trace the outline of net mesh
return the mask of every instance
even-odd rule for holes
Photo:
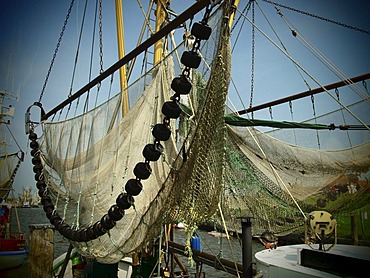
[[[15,156],[10,156],[4,155],[4,156],[0,158],[0,170],[1,168],[0,177],[0,197],[4,199],[7,198],[12,184],[13,174],[17,166],[18,158],[17,160]]]
[[[188,133],[182,135],[187,161],[178,153],[175,141],[177,123],[171,122],[173,138],[163,143],[164,150],[161,160],[152,164],[152,173],[148,180],[143,181],[143,190],[135,199],[135,205],[125,212],[125,216],[106,234],[95,240],[85,243],[73,243],[82,255],[93,257],[104,263],[112,263],[140,248],[148,241],[157,235],[161,225],[182,219],[190,223],[196,223],[211,216],[217,207],[219,193],[222,187],[224,155],[223,148],[225,138],[223,121],[224,105],[230,73],[225,59],[230,59],[227,37],[219,47],[220,28],[215,28],[216,31],[201,49],[205,63],[192,76],[194,100],[193,105],[196,109],[189,125]],[[121,119],[113,117],[120,95],[118,95],[91,111],[73,119],[52,123],[44,123],[41,147],[41,155],[44,166],[44,174],[50,195],[55,199],[57,210],[66,223],[71,223],[75,229],[89,226],[101,218],[115,201],[116,197],[123,192],[126,181],[134,177],[132,171],[137,162],[143,161],[142,150],[144,146],[154,140],[150,130],[154,124],[162,122],[163,118],[161,111],[162,104],[170,97],[170,85],[177,69],[179,73],[179,63],[169,55],[160,65],[128,89],[132,106],[129,113]],[[222,16],[216,16],[211,24],[221,24]],[[152,76],[151,81],[142,94],[138,93]],[[208,64],[213,64],[212,74],[209,71]],[[207,80],[211,75],[213,80],[207,84]]]
[[[322,209],[312,202],[311,198],[316,199],[325,195],[325,191],[339,179],[351,174],[366,173],[370,168],[369,152],[370,142],[352,148],[334,151],[314,150],[292,145],[274,138],[253,128],[229,127],[226,148],[226,155],[227,159],[225,189],[221,202],[224,215],[227,220],[227,226],[236,230],[240,230],[240,221],[236,218],[246,216],[254,216],[254,222],[252,226],[254,235],[260,235],[264,230],[269,230],[277,234],[285,234],[304,225],[304,218],[302,212],[306,214],[313,210]],[[327,207],[332,212],[344,212],[344,207],[333,208]],[[222,225],[220,217],[216,217],[217,224]],[[297,200],[298,206],[294,202],[290,194]],[[363,204],[358,203],[358,208],[364,208]],[[353,206],[349,211],[353,212],[355,208]]]
[[[72,243],[82,255],[95,258],[101,263],[112,263],[137,250],[158,235],[162,224],[183,221],[191,227],[214,218],[219,225],[223,224],[217,209],[221,207],[229,229],[238,230],[240,225],[236,217],[250,215],[254,217],[253,235],[267,229],[277,232],[289,231],[303,224],[302,210],[310,212],[314,207],[304,199],[314,195],[322,188],[346,174],[367,171],[370,166],[369,144],[337,152],[311,150],[287,144],[252,128],[232,127],[225,125],[225,102],[229,85],[231,57],[229,42],[229,33],[224,22],[227,17],[220,9],[212,18],[209,23],[213,30],[211,38],[200,47],[203,61],[198,69],[191,72],[192,91],[188,98],[184,97],[181,101],[192,109],[183,113],[179,120],[171,122],[172,138],[163,143],[164,151],[159,161],[151,163],[152,173],[148,180],[143,181],[143,190],[135,199],[135,203],[108,233],[88,243]],[[135,177],[132,172],[137,162],[143,161],[142,150],[146,144],[153,142],[151,127],[163,120],[161,109],[163,103],[170,98],[171,91],[169,87],[174,76],[180,74],[181,66],[175,55],[169,55],[162,63],[128,88],[130,99],[130,112],[124,117],[114,117],[120,94],[93,110],[78,117],[60,122],[43,124],[43,136],[40,144],[45,176],[49,191],[55,201],[57,211],[65,221],[77,229],[87,227],[101,218],[124,190],[127,180]],[[293,200],[292,196],[298,201],[298,206]]]

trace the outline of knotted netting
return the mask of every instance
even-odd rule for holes
[[[3,155],[0,159],[0,167],[1,171],[0,176],[0,197],[4,199],[8,196],[8,194],[11,189],[12,181],[13,183],[15,168],[16,170],[18,160],[16,156],[12,155],[8,156],[9,155]]]
[[[202,43],[200,50],[203,60],[200,67],[190,73],[192,88],[190,95],[180,101],[190,109],[183,111],[179,121],[171,122],[172,135],[169,141],[161,142],[164,150],[159,161],[151,163],[152,173],[148,179],[143,181],[143,190],[135,199],[135,203],[108,233],[94,240],[84,243],[72,242],[81,254],[104,263],[113,263],[139,249],[149,241],[158,236],[162,225],[182,221],[192,227],[210,219],[220,208],[229,229],[240,230],[239,216],[253,216],[253,234],[258,234],[267,229],[277,233],[289,231],[302,225],[304,220],[303,214],[315,208],[304,202],[305,197],[315,194],[318,190],[347,173],[367,171],[370,165],[368,144],[348,150],[334,152],[311,150],[287,144],[253,129],[225,126],[225,103],[231,75],[231,59],[228,28],[224,21],[228,18],[219,9],[208,22],[213,31],[209,40]],[[52,123],[43,123],[43,136],[40,144],[45,176],[49,191],[52,195],[58,212],[66,223],[72,224],[75,229],[85,228],[99,220],[115,202],[118,195],[123,192],[125,183],[133,177],[133,169],[138,162],[143,161],[142,150],[146,144],[153,142],[151,128],[164,119],[160,109],[164,102],[170,99],[171,93],[170,85],[173,78],[181,72],[181,66],[174,52],[128,89],[131,105],[129,113],[124,117],[114,117],[121,94],[89,112],[69,120]],[[218,224],[223,225],[223,219],[217,218]]]
[[[222,208],[229,229],[240,230],[240,221],[237,217],[254,216],[252,228],[254,235],[259,235],[266,230],[272,231],[278,234],[284,234],[295,230],[304,225],[304,215],[313,210],[323,209],[315,204],[310,199],[324,194],[330,187],[337,184],[339,179],[354,173],[365,173],[370,169],[369,142],[350,148],[339,150],[321,150],[306,148],[284,142],[253,128],[237,127],[228,126],[227,130],[226,153],[227,166],[225,172],[225,190],[222,196]],[[358,202],[359,208],[364,205]],[[220,218],[217,224],[222,225]],[[370,196],[367,192],[367,201]]]
[[[194,110],[191,118],[185,117],[181,120],[187,122],[186,132],[181,134],[176,131],[181,123],[171,122],[172,136],[168,141],[162,142],[163,152],[160,160],[151,164],[152,172],[148,179],[142,181],[143,187],[134,204],[108,233],[92,241],[80,243],[72,242],[82,255],[95,258],[101,263],[114,263],[140,248],[158,235],[163,224],[183,220],[194,225],[214,214],[218,204],[218,198],[223,185],[224,151],[225,130],[224,121],[224,106],[230,75],[230,52],[227,32],[223,33],[222,42],[218,42],[221,37],[222,12],[220,11],[208,22],[214,29],[209,40],[201,46],[203,62],[199,69],[191,73],[192,90],[190,98]],[[151,129],[155,124],[164,121],[161,109],[164,102],[169,100],[171,95],[170,84],[176,73],[180,74],[180,67],[174,52],[128,89],[130,101],[134,103],[125,117],[114,117],[120,94],[92,110],[80,116],[64,121],[43,123],[43,135],[40,141],[40,154],[44,167],[43,174],[57,211],[64,221],[76,229],[86,228],[100,219],[115,202],[118,195],[123,192],[127,180],[133,178],[133,169],[138,162],[143,161],[142,151],[145,145],[154,141]],[[151,81],[144,89],[143,83]],[[176,142],[176,137],[183,139]],[[212,64],[212,72],[208,71]]]

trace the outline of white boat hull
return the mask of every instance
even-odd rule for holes
[[[301,264],[299,252],[303,249],[313,250],[308,245],[302,244],[294,245],[282,246],[272,250],[267,249],[256,253],[255,255],[257,272],[264,277],[282,277],[287,278],[292,277],[296,278],[305,277],[321,277],[325,278],[336,277],[343,277],[340,273],[334,274],[335,269],[332,269],[331,273],[324,271],[304,266]],[[370,266],[370,247],[347,245],[339,245],[337,244],[327,252],[334,255],[342,256],[346,258],[356,258],[361,260],[368,261]],[[312,247],[317,250],[319,246],[315,245]],[[358,272],[358,268],[352,272]],[[348,265],[349,269],[354,266]],[[357,277],[355,274],[353,277]]]

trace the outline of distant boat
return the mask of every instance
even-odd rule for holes
[[[14,99],[14,96],[4,91],[0,91],[0,98],[0,163],[1,170],[0,175],[0,256],[0,269],[3,269],[16,267],[22,264],[28,253],[24,236],[20,229],[18,218],[16,217],[15,222],[18,226],[18,231],[15,227],[11,227],[12,209],[16,210],[17,209],[5,200],[10,197],[10,193],[13,193],[13,187],[14,180],[24,156],[23,152],[19,150],[15,152],[9,152],[15,148],[11,146],[7,136],[6,138],[5,126],[9,129],[11,122],[10,118],[14,117],[14,107],[3,102],[7,99]]]
[[[5,202],[4,200],[0,199],[0,270],[2,269],[13,268],[19,266],[24,263],[25,259],[28,254],[28,250],[26,246],[26,241],[23,233],[17,232],[11,228],[11,204]]]
[[[23,187],[22,193],[20,194],[19,195],[19,200],[22,208],[31,208],[33,205],[34,201],[31,195],[32,191],[32,189],[28,187]]]

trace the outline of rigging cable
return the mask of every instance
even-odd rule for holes
[[[89,75],[88,79],[90,83],[92,76],[92,68],[94,53],[95,38],[96,26],[97,18],[98,4],[99,0],[96,0],[94,16],[94,20],[92,36],[91,50],[90,57],[90,64]],[[87,92],[86,101],[88,101],[90,92],[90,88]],[[78,104],[80,98],[78,98],[77,101]],[[77,103],[76,107],[78,105]]]
[[[70,97],[72,95],[72,91],[75,78],[75,76],[77,65],[81,43],[82,36],[85,18],[86,18],[86,14],[87,4],[88,0],[85,0],[85,2],[83,14],[82,19],[79,36],[76,52],[72,75],[69,93],[68,92],[68,97]],[[76,115],[77,109],[79,103],[79,99],[78,98],[76,105],[75,111],[75,115]],[[69,113],[72,104],[70,104],[67,111],[66,118],[68,115],[68,111]]]
[[[343,123],[346,127],[347,126],[344,113],[342,108],[340,106],[341,116],[342,114]],[[351,148],[353,147],[352,144],[350,136],[348,130],[346,130],[348,140]],[[335,91],[338,101],[340,101],[340,96],[339,89],[337,88],[335,88]]]
[[[235,29],[238,24],[244,13],[248,14],[248,13],[250,9],[251,2],[249,1],[246,6],[240,14],[238,18],[235,22],[235,23],[231,29],[231,33]],[[246,106],[243,101],[243,100],[233,79],[233,77],[231,77],[231,84],[232,84],[235,91],[243,108],[247,107]],[[232,48],[231,53],[233,53],[239,39],[241,32],[242,29],[245,22],[245,18],[243,18],[242,24],[235,39],[234,44]],[[229,96],[229,93],[227,97],[229,99],[228,100],[233,107],[234,111],[238,111],[237,110],[235,106]]]
[[[289,106],[291,117],[291,121],[294,122],[293,109],[293,104],[291,100],[289,102]],[[297,145],[297,141],[295,129],[293,129],[293,133],[295,145]]]
[[[294,37],[298,39],[302,44],[328,68],[339,78],[343,81],[345,81],[353,91],[357,93],[360,97],[366,100],[366,94],[354,83],[350,81],[349,82],[349,77],[347,76],[327,58],[326,59],[325,55],[304,37],[291,22],[289,22],[287,18],[281,13],[280,12],[280,16],[290,29]]]
[[[370,127],[362,120],[355,114],[346,107],[342,102],[338,102],[338,101],[335,96],[332,95],[323,85],[306,70],[295,60],[290,56],[280,47],[264,32],[256,25],[255,26],[260,33],[266,38],[278,49],[287,57],[294,63],[306,74],[319,86],[333,99],[341,105],[341,106],[364,126],[370,131]],[[247,17],[245,16],[246,19],[252,24],[251,20]]]
[[[268,24],[277,38],[283,48],[290,57],[290,52],[289,54],[288,50],[283,42],[280,38],[275,29],[272,25],[270,21],[260,6],[257,0],[256,2],[258,7],[265,19]],[[299,69],[296,64],[293,63],[293,64],[297,70],[297,71],[301,77],[306,86],[307,86],[308,90],[311,90],[311,88],[307,81],[304,77],[302,73]],[[280,10],[276,9],[277,14],[281,15],[280,14]]]
[[[69,98],[72,94],[73,84],[75,79],[75,75],[79,56],[79,51],[81,44],[82,35],[84,26],[84,20],[85,22],[87,4],[88,0],[85,0],[85,2],[83,14],[82,19],[79,36],[77,46],[75,57],[74,66],[73,68],[71,82],[69,91],[68,96]]]
[[[254,71],[255,61],[255,23],[255,13],[254,2],[256,1],[252,1],[252,23],[253,21],[252,28],[252,36],[251,41],[252,45],[251,50],[251,83],[250,102],[250,109],[253,105],[254,87],[254,77],[255,69]],[[254,114],[252,111],[251,117],[252,115],[252,119],[254,118]]]
[[[20,151],[23,152],[22,149],[18,143],[15,137],[7,124],[4,125],[7,127],[7,128],[9,132],[16,144]]]
[[[223,215],[222,208],[220,203],[219,201],[218,206],[219,210],[222,221],[223,227],[225,231],[226,236],[229,244],[229,249],[230,247],[232,257],[235,265],[235,269],[238,277],[240,278],[239,271],[238,273],[237,261],[231,244],[229,235],[226,223]]]
[[[366,30],[353,26],[352,26],[336,21],[313,14],[300,10],[281,4],[274,2],[270,0],[261,0],[263,1],[274,5],[277,6],[293,11],[312,17],[328,22],[347,28],[364,33],[370,35],[370,31]]]
[[[53,65],[58,51],[60,46],[65,29],[68,22],[69,17],[74,3],[74,0],[71,0],[70,6],[67,13],[62,30],[59,37],[51,62],[48,72],[46,76],[44,84],[42,90],[40,94],[39,101],[37,102],[41,103],[42,98],[48,81]]]
[[[317,123],[317,117],[315,105],[315,100],[314,95],[311,95],[311,99],[313,114],[313,118],[316,125]],[[317,140],[318,148],[321,149],[320,138],[318,130],[316,130],[316,136]]]

